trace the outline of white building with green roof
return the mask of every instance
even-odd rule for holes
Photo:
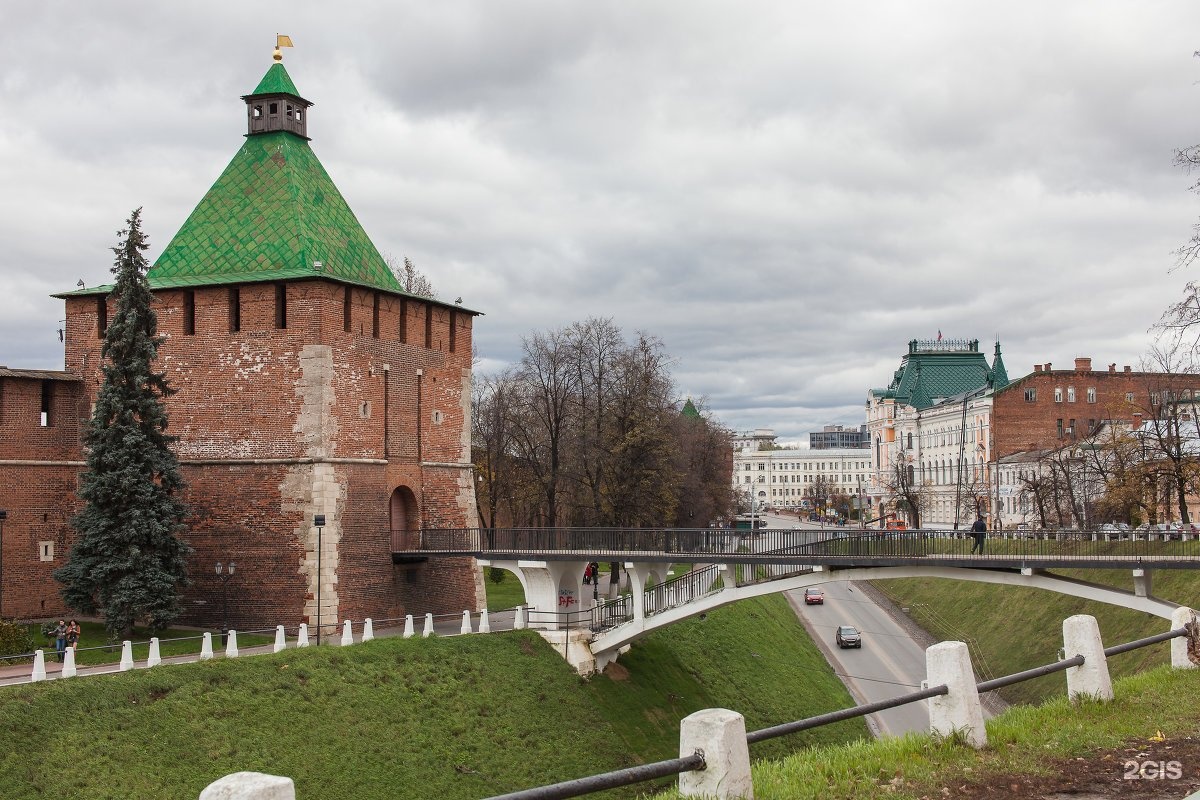
[[[869,390],[866,411],[872,467],[868,493],[879,511],[925,527],[970,527],[977,509],[987,515],[993,490],[991,418],[992,392],[1007,385],[1008,377],[997,341],[990,365],[977,340],[939,340],[912,340],[888,387]],[[915,515],[909,505],[919,506]]]

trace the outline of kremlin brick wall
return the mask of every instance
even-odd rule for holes
[[[160,365],[175,393],[167,402],[170,425],[187,484],[190,586],[184,590],[186,622],[213,625],[224,615],[215,562],[237,562],[237,572],[227,585],[229,623],[236,627],[314,622],[320,593],[322,621],[458,612],[482,605],[482,582],[471,558],[393,564],[393,541],[400,546],[420,527],[475,527],[469,436],[472,313],[425,301],[318,279],[156,291]],[[66,367],[76,379],[50,381],[53,426],[38,427],[42,380],[0,377],[0,462],[0,480],[20,488],[5,501],[10,506],[4,541],[2,614],[26,619],[66,613],[49,572],[63,564],[74,534],[67,521],[78,504],[74,490],[83,459],[80,437],[101,379],[102,324],[116,309],[101,306],[97,295],[67,298]],[[57,544],[52,562],[36,561],[30,542],[47,536]],[[325,514],[318,577],[315,514]],[[42,508],[47,522],[34,519]]]

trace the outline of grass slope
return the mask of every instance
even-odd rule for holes
[[[7,734],[0,756],[0,797],[141,798],[194,798],[212,780],[236,770],[254,770],[293,777],[301,798],[478,798],[677,755],[678,719],[696,709],[721,705],[746,712],[752,728],[850,704],[781,598],[739,604],[649,637],[624,657],[623,680],[603,677],[584,683],[540,637],[528,631],[483,636],[378,640],[351,648],[330,647],[7,688],[0,692],[0,716]],[[860,725],[827,731],[838,742],[864,734]],[[633,797],[633,788],[597,797]]]
[[[345,649],[329,647],[230,661],[219,661],[15,688],[0,693],[0,715],[9,731],[0,761],[0,795],[15,797],[107,797],[162,798],[196,797],[210,781],[235,770],[254,770],[294,777],[299,797],[411,798],[474,798],[542,783],[545,775],[577,775],[625,762],[624,746],[608,724],[585,725],[590,709],[576,676],[532,633],[506,635],[378,641]]]
[[[661,630],[637,644],[604,674],[591,680],[586,687],[600,714],[610,720],[630,750],[644,754],[648,761],[678,756],[678,721],[694,711],[715,707],[732,708],[745,716],[748,731],[851,706],[853,702],[807,634],[783,596],[778,594],[740,602],[709,613],[704,621],[693,618]],[[788,741],[774,740],[755,746],[754,758],[773,758],[816,741],[833,742],[848,741],[867,736],[864,721],[854,720],[823,728],[820,733],[805,732]]]
[[[1041,707],[1016,707],[987,723],[988,747],[981,751],[926,735],[910,734],[900,737],[813,748],[777,761],[761,761],[751,766],[756,800],[824,800],[886,798],[893,800],[958,796],[957,788],[965,783],[985,784],[995,776],[1053,774],[1055,758],[1086,758],[1090,754],[1125,746],[1142,745],[1162,733],[1169,740],[1195,735],[1200,722],[1200,706],[1178,700],[1200,693],[1200,670],[1175,670],[1160,668],[1115,683],[1115,700],[1107,704],[1089,701],[1072,704],[1061,694]],[[1115,776],[1113,783],[1120,783],[1121,760],[1099,760],[1095,769]],[[660,800],[671,800],[680,796],[670,789],[656,796]],[[1194,773],[1194,765],[1187,764],[1189,774]]]
[[[1137,611],[1042,590],[941,579],[896,579],[873,582],[900,606],[909,608],[910,616],[937,639],[967,641],[978,673],[987,678],[1001,676],[1055,661],[1062,646],[1062,621],[1076,613],[1096,616],[1106,647],[1167,631],[1168,621]],[[1189,570],[1161,570],[1153,573],[1153,594],[1195,608],[1200,596],[1200,572]],[[1163,644],[1110,658],[1110,673],[1116,678],[1169,662],[1169,646]],[[1038,702],[1064,691],[1065,679],[1060,673],[1009,687],[1000,692],[1011,702]],[[1132,579],[1126,571],[1061,570],[1065,576],[1132,590]]]

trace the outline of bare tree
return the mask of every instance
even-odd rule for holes
[[[1200,401],[1194,394],[1192,385],[1200,383],[1192,373],[1195,367],[1184,359],[1190,355],[1177,335],[1164,341],[1160,339],[1152,348],[1143,371],[1147,376],[1143,396],[1138,399],[1142,412],[1143,422],[1137,435],[1143,444],[1147,469],[1152,469],[1158,483],[1162,485],[1176,508],[1181,522],[1190,523],[1187,499],[1197,485],[1197,454],[1200,450],[1197,434],[1197,405]]]
[[[685,424],[675,398],[669,358],[660,340],[643,333],[628,343],[611,320],[594,318],[558,330],[535,333],[524,339],[524,358],[511,372],[478,386],[474,460],[480,477],[480,516],[492,525],[506,497],[512,519],[528,518],[529,524],[660,527],[667,524],[707,524],[717,515],[727,514],[732,503],[730,433],[691,411]],[[495,474],[501,468],[511,473],[506,480]],[[681,506],[686,496],[689,507],[684,518]]]
[[[517,465],[513,455],[512,430],[514,405],[516,392],[515,379],[510,371],[496,375],[477,378],[474,388],[472,427],[473,439],[473,461],[478,479],[476,502],[481,526],[495,529],[499,510],[503,501],[508,500],[512,512],[513,489],[517,482]]]
[[[578,392],[574,400],[572,434],[572,448],[576,461],[573,473],[582,490],[573,515],[575,524],[592,525],[603,524],[607,516],[604,486],[613,455],[608,445],[612,399],[617,379],[617,360],[625,345],[620,331],[610,319],[590,318],[584,322],[573,324],[566,332],[572,344]]]
[[[812,500],[815,508],[823,512],[827,511],[829,501],[836,488],[834,483],[828,475],[818,473],[814,478],[808,490],[808,494]]]
[[[522,412],[513,416],[514,424],[512,428],[514,448],[523,460],[543,495],[543,524],[551,526],[559,524],[560,494],[565,478],[565,459],[571,403],[577,392],[578,373],[574,368],[571,342],[562,330],[546,333],[535,333],[523,341],[524,355],[516,373],[518,405]]]
[[[955,492],[958,511],[955,519],[963,521],[968,525],[978,516],[985,516],[990,506],[990,495],[989,488],[982,465],[973,466],[964,464],[961,469],[961,478]]]
[[[1182,336],[1191,336],[1193,353],[1200,341],[1196,336],[1197,326],[1200,322],[1200,286],[1194,281],[1189,281],[1184,288],[1183,297],[1180,301],[1168,307],[1156,325],[1159,329],[1170,331]],[[1186,243],[1176,250],[1176,268],[1184,268],[1190,266],[1200,255],[1200,222],[1193,224],[1192,234]],[[1191,175],[1200,167],[1200,145],[1194,145],[1176,151],[1174,163]],[[1196,180],[1188,188],[1192,193],[1200,194],[1200,180]],[[1200,57],[1200,50],[1193,54]]]
[[[1032,505],[1036,513],[1040,527],[1044,528],[1052,526],[1053,515],[1057,510],[1054,505],[1055,492],[1053,476],[1046,470],[1042,469],[1042,463],[1039,459],[1027,473],[1023,472],[1020,478],[1021,491],[1020,495],[1023,504]]]
[[[1087,507],[1088,497],[1086,473],[1086,464],[1074,446],[1065,446],[1047,453],[1045,461],[1051,477],[1050,489],[1059,526],[1083,528],[1087,526]]]
[[[912,457],[907,451],[900,454],[890,467],[884,480],[884,489],[891,497],[897,511],[904,514],[911,528],[920,528],[923,514],[928,501],[929,489],[921,480],[914,466]]]
[[[429,278],[419,270],[407,256],[403,257],[403,265],[397,264],[394,256],[389,254],[384,260],[401,285],[405,292],[412,295],[433,299],[437,298],[436,292]]]
[[[1091,522],[1105,521],[1134,523],[1136,510],[1144,508],[1145,490],[1145,473],[1139,453],[1139,442],[1126,427],[1111,420],[1103,420],[1080,445],[1080,455],[1088,476],[1090,496],[1095,497],[1092,507]]]

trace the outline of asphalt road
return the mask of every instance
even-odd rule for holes
[[[887,699],[919,689],[926,672],[925,651],[886,612],[860,591],[855,591],[852,582],[841,581],[823,584],[826,602],[822,605],[805,605],[802,590],[788,593],[789,600],[833,668],[857,702],[868,703]],[[927,732],[929,728],[928,700],[868,715],[868,724],[875,735],[900,735],[910,730]],[[834,642],[834,632],[839,625],[853,625],[862,634],[862,648],[839,649]]]
[[[840,581],[820,585],[825,593],[825,604],[808,606],[803,602],[803,590],[787,593],[788,599],[808,631],[857,703],[863,704],[887,699],[919,689],[926,672],[925,652],[887,612],[861,591],[855,591],[851,582]],[[868,725],[874,735],[899,735],[911,730],[926,732],[929,727],[928,701],[921,701],[867,716]],[[839,625],[853,625],[862,633],[863,648],[839,649],[834,642],[834,632]],[[821,527],[795,516],[769,513],[763,515],[769,528],[788,529]]]
[[[808,631],[857,703],[862,704],[884,700],[919,689],[926,675],[925,649],[865,592],[855,590],[853,582],[839,581],[820,585],[825,593],[825,604],[808,606],[803,602],[803,589],[787,593],[788,599]],[[867,716],[868,726],[875,735],[900,735],[910,730],[927,733],[929,726],[928,701],[921,701]],[[853,625],[862,633],[863,648],[839,649],[834,640],[834,632],[839,625]],[[822,527],[793,515],[764,514],[769,527],[787,529]],[[985,702],[984,718],[993,716]]]

